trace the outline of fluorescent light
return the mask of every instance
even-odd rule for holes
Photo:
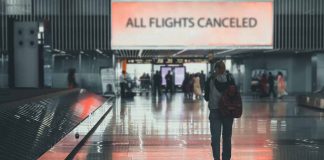
[[[139,57],[142,57],[143,50],[140,50],[139,55]]]
[[[174,57],[186,51],[187,51],[187,49],[183,49],[185,50],[182,50],[174,54],[173,53],[173,57]]]
[[[44,27],[42,23],[41,23],[39,27],[39,32],[43,32],[42,33],[44,32]]]
[[[231,52],[237,49],[231,49],[229,50],[224,51],[215,53],[218,55],[226,53]]]
[[[103,54],[103,52],[101,50],[97,49],[96,50],[97,52],[101,54]]]

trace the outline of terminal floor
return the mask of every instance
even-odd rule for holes
[[[99,160],[103,159],[110,160],[211,160],[212,156],[210,144],[210,135],[207,103],[203,100],[184,100],[183,95],[179,93],[174,95],[164,95],[160,97],[142,96],[138,96],[131,100],[126,100],[117,98],[113,109],[77,154],[74,159],[78,159]],[[244,97],[244,110],[243,117],[234,121],[233,130],[232,147],[232,160],[324,160],[324,112],[307,108],[297,106],[294,97],[287,97],[283,100],[271,99],[255,99],[251,97]]]

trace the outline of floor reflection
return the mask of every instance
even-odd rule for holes
[[[184,100],[183,94],[176,94],[172,96],[164,95],[160,97],[140,96],[136,97],[132,100],[125,100],[117,99],[114,107],[112,111],[105,119],[74,159],[140,160],[161,160],[165,159],[170,160],[176,159],[191,160],[205,160],[212,159],[211,153],[209,123],[208,116],[209,112],[206,101],[200,100]],[[302,160],[309,159],[320,160],[324,159],[324,117],[321,111],[296,106],[294,97],[287,98],[283,100],[261,99],[254,99],[250,97],[244,97],[244,110],[243,117],[235,120],[233,127],[233,160],[282,160]]]

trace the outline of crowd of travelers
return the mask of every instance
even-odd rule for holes
[[[288,94],[286,90],[286,82],[284,76],[282,72],[278,72],[277,76],[273,76],[272,72],[260,74],[259,75],[252,78],[251,89],[255,94],[259,94],[257,95],[262,98],[265,97],[269,97],[272,95],[273,97],[282,98],[286,95],[288,95]]]
[[[255,96],[262,97],[260,98],[272,96],[278,98],[282,98],[288,94],[286,90],[286,82],[284,76],[282,72],[278,72],[277,75],[273,75],[272,72],[264,73],[252,77],[251,89]],[[160,71],[156,71],[152,77],[152,79],[148,73],[143,73],[138,80],[136,77],[132,81],[130,88],[138,88],[148,91],[152,89],[154,95],[161,95],[163,86],[162,85],[162,80],[164,79],[166,83],[164,87],[165,93],[175,93],[177,87],[174,83],[174,78],[170,70],[163,78]],[[185,73],[185,77],[182,83],[181,88],[177,88],[182,90],[186,99],[201,99],[204,92],[205,85],[206,81],[206,76],[202,70],[200,73]],[[125,84],[121,88],[126,89]],[[137,84],[137,80],[139,82],[139,84]],[[129,76],[127,76],[129,80]]]
[[[165,93],[175,93],[176,87],[175,83],[174,82],[174,78],[170,71],[163,77],[162,76],[160,71],[156,71],[152,77],[152,79],[148,73],[143,73],[138,80],[136,76],[135,76],[133,80],[130,79],[128,74],[126,74],[128,76],[121,76],[121,83],[129,83],[129,85],[123,84],[121,84],[121,89],[123,90],[127,90],[127,88],[138,88],[141,90],[148,90],[152,89],[153,93],[153,95],[157,95],[155,94],[161,95],[162,91],[162,80],[164,79],[166,83],[165,86]],[[202,94],[205,86],[206,76],[202,70],[200,73],[186,73],[182,84],[180,89],[184,92],[185,96],[185,98],[189,99],[193,99],[195,96],[195,99],[200,99],[202,98]],[[122,94],[126,91],[121,91]],[[125,74],[124,71],[121,75]],[[122,80],[126,78],[128,80]],[[136,83],[139,82],[139,84]]]

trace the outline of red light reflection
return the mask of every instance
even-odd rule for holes
[[[72,109],[78,116],[82,119],[86,118],[87,116],[99,107],[104,103],[104,100],[102,99],[97,98],[97,96],[93,94],[91,94],[82,99],[73,106]]]

